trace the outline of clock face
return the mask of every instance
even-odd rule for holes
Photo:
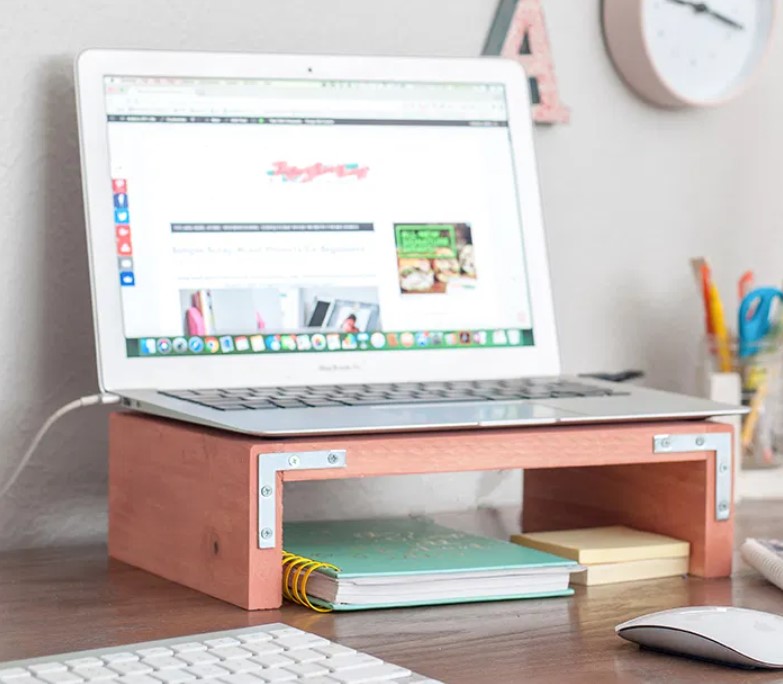
[[[659,77],[667,88],[677,97],[695,104],[719,101],[729,96],[743,84],[761,60],[770,36],[773,22],[774,0],[708,0],[704,2],[685,0],[642,0],[642,17],[643,35],[648,54]]]

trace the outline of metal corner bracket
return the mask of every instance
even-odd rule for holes
[[[728,520],[730,516],[732,493],[732,434],[723,433],[676,434],[653,436],[653,453],[681,453],[698,451],[715,452],[715,518],[719,521]]]
[[[258,458],[258,545],[260,549],[274,548],[276,544],[278,471],[342,468],[346,467],[346,450],[336,449],[324,451],[259,453]]]

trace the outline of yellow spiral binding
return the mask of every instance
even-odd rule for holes
[[[307,583],[312,573],[319,569],[326,568],[339,572],[339,568],[331,564],[317,561],[298,555],[283,551],[283,577],[282,588],[283,596],[293,602],[298,603],[318,612],[331,612],[330,608],[321,607],[312,603],[307,594]]]

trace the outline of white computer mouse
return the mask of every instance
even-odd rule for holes
[[[732,607],[703,606],[678,608],[641,616],[618,625],[615,630],[619,636],[647,648],[685,656],[719,662],[736,666],[762,668],[783,668],[783,617],[765,612]]]

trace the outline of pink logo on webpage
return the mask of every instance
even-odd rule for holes
[[[321,177],[328,176],[336,178],[353,178],[360,180],[366,178],[370,168],[354,163],[334,165],[328,165],[318,162],[306,167],[299,167],[284,161],[277,161],[272,164],[272,169],[267,171],[267,175],[271,178],[281,178],[286,181],[307,183]]]

